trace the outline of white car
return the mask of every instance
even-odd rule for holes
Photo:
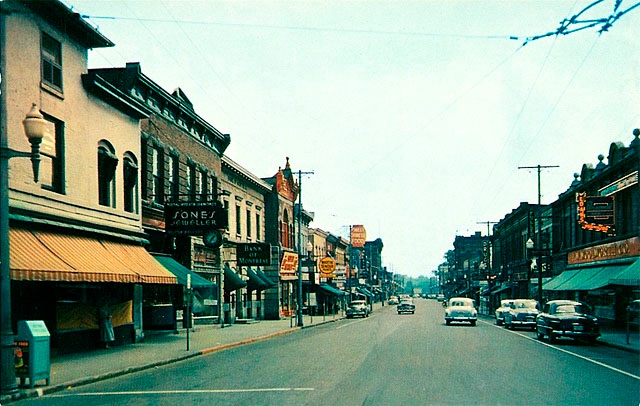
[[[505,321],[506,314],[511,308],[511,303],[513,303],[513,299],[504,299],[506,300],[501,300],[500,306],[495,312],[495,318],[496,316],[495,323],[497,325],[503,325]]]
[[[476,325],[477,317],[477,311],[475,307],[475,303],[473,299],[461,297],[454,297],[449,300],[447,308],[445,310],[445,319],[446,325],[450,325],[453,322],[467,322],[474,326]]]
[[[513,329],[517,327],[528,328],[535,330],[536,328],[536,318],[539,313],[539,306],[537,301],[532,299],[514,299],[511,304],[509,310],[505,315],[504,323],[506,328]]]
[[[357,316],[360,317],[368,317],[370,313],[370,309],[365,300],[353,300],[349,305],[346,311],[346,318],[352,318]]]

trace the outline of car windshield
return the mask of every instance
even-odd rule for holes
[[[523,301],[521,302],[514,302],[511,307],[515,309],[523,309],[527,308],[532,309],[536,309],[537,307],[537,303],[533,301]]]
[[[556,313],[570,313],[589,314],[588,308],[584,305],[579,305],[581,304],[576,305],[572,304],[563,304],[565,305],[561,305],[556,308]]]
[[[461,301],[455,301],[451,303],[451,306],[470,306],[470,304],[469,302]]]

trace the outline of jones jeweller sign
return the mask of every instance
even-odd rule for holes
[[[217,202],[165,202],[165,232],[170,235],[201,235],[208,230],[217,230],[227,228],[228,223],[227,216],[227,212],[224,208],[221,203]]]

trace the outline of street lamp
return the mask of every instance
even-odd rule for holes
[[[533,257],[534,259],[535,252],[534,250],[535,244],[531,238],[530,238],[526,241],[527,259],[531,262]],[[532,263],[533,262],[529,263],[527,260],[528,267],[527,274],[527,291],[528,295],[531,295],[529,283],[530,284],[531,279]]]
[[[9,159],[17,157],[27,157],[31,159],[34,178],[34,182],[38,183],[40,158],[40,145],[47,130],[47,122],[39,111],[35,102],[23,122],[25,134],[31,145],[31,153],[9,149],[6,131],[7,125],[3,118],[0,128],[0,392],[4,394],[16,392],[17,388],[13,356],[14,331],[12,327],[10,273],[9,214]]]

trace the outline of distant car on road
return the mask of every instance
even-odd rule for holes
[[[388,301],[388,304],[391,305],[397,305],[399,302],[399,300],[397,296],[391,296]]]
[[[510,305],[508,310],[505,315],[504,323],[506,328],[513,329],[518,327],[527,328],[534,330],[536,329],[536,318],[539,313],[539,306],[537,301],[532,299],[514,299]]]
[[[513,299],[503,299],[505,300],[501,300],[500,306],[496,309],[495,314],[496,319],[495,320],[495,324],[498,325],[503,325],[505,320],[506,313],[510,310],[510,306],[513,301]]]
[[[474,301],[473,299],[461,297],[454,297],[449,300],[447,308],[445,310],[445,319],[446,325],[450,325],[453,322],[467,322],[474,326],[476,325],[477,319],[477,312]]]
[[[546,303],[543,310],[536,318],[538,339],[542,340],[546,335],[552,343],[557,337],[568,337],[576,339],[582,339],[593,342],[600,336],[598,319],[591,315],[590,309],[585,305],[577,301],[565,300],[553,300]]]
[[[414,314],[415,312],[415,305],[412,300],[408,299],[403,299],[397,306],[397,313],[400,314],[405,313],[409,313]]]
[[[346,318],[352,318],[357,316],[362,317],[368,317],[370,313],[369,307],[365,300],[353,300],[349,305],[346,311]]]
[[[441,301],[441,302],[446,300],[444,294],[437,294],[436,299],[438,300],[436,301]]]

